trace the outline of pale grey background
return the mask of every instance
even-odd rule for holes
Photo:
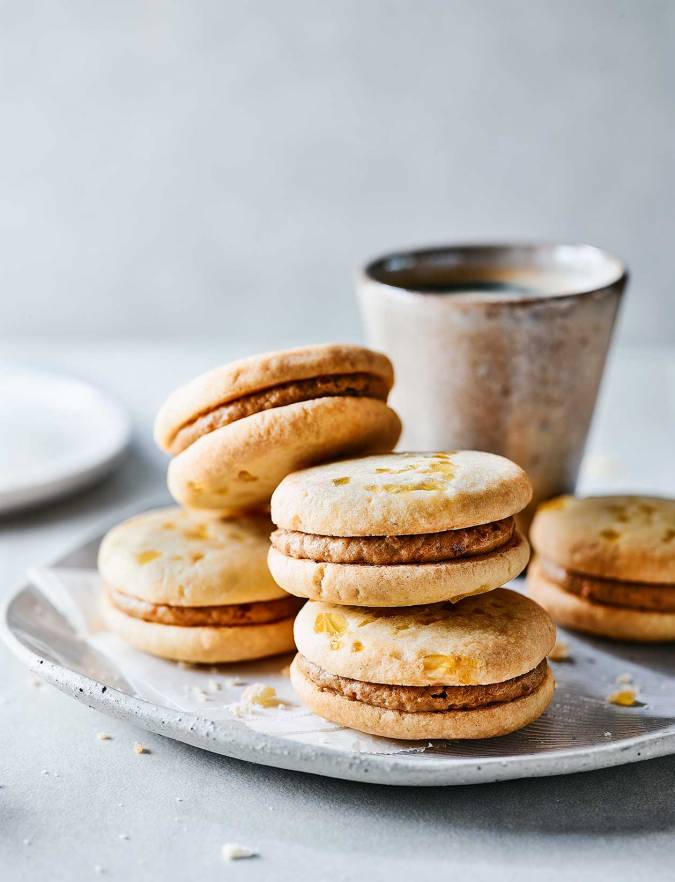
[[[138,0],[131,2],[14,0],[0,3],[0,291],[0,335],[214,336],[271,346],[294,339],[354,338],[361,333],[353,293],[353,269],[363,258],[397,246],[452,240],[531,238],[586,240],[612,249],[628,262],[634,274],[620,332],[626,343],[675,342],[673,211],[675,192],[675,4],[669,0],[528,0],[259,0],[255,2]]]

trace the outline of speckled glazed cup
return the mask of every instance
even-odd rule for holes
[[[521,519],[526,528],[538,503],[554,495],[573,491],[592,416],[620,299],[627,280],[626,270],[620,259],[589,245],[502,245],[450,246],[390,254],[368,263],[359,278],[359,300],[370,343],[393,359],[397,379],[391,399],[405,426],[399,447],[412,450],[467,448],[495,452],[511,458],[528,472],[534,487],[534,500]]]

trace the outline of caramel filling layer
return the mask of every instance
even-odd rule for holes
[[[642,583],[601,578],[567,570],[548,560],[542,559],[542,566],[547,576],[559,587],[586,600],[599,604],[651,611],[664,612],[675,612],[675,585]]]
[[[218,606],[184,607],[150,603],[143,600],[112,589],[107,589],[109,598],[115,607],[131,617],[160,624],[187,627],[212,626],[241,626],[267,624],[295,616],[303,603],[300,599],[290,596],[268,601],[263,601],[245,604],[235,604]]]
[[[280,529],[272,533],[271,542],[276,549],[287,556],[329,563],[382,565],[434,563],[491,552],[507,544],[513,538],[515,527],[514,519],[510,517],[499,521],[468,528],[429,534],[398,536],[336,537],[322,536]]]
[[[236,399],[219,406],[199,416],[179,429],[171,443],[170,452],[175,455],[183,450],[207,433],[254,414],[270,409],[319,398],[340,396],[353,397],[368,397],[386,401],[389,390],[387,383],[380,377],[373,374],[363,373],[350,373],[325,376],[290,382],[274,386]]]
[[[469,710],[512,701],[533,693],[544,681],[547,671],[547,660],[543,660],[532,670],[523,675],[498,683],[476,686],[460,686],[438,685],[418,687],[379,684],[356,680],[331,674],[299,654],[296,663],[304,675],[322,691],[332,692],[345,698],[383,708],[411,713],[445,712],[455,710]]]

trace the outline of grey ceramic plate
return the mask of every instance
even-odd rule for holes
[[[675,753],[675,682],[672,677],[675,648],[668,646],[636,646],[598,641],[563,633],[559,636],[569,645],[571,660],[554,664],[558,686],[552,706],[540,720],[516,734],[489,740],[469,742],[438,742],[418,753],[367,754],[304,744],[281,737],[260,734],[237,720],[213,721],[195,714],[179,712],[138,698],[112,662],[77,637],[67,622],[37,589],[28,584],[19,587],[6,605],[3,618],[4,633],[9,646],[34,673],[76,699],[107,714],[132,721],[137,726],[213,752],[253,762],[344,779],[395,785],[452,785],[581,772]],[[610,704],[607,697],[618,689],[617,678],[629,673],[638,687],[642,706],[625,708]],[[94,567],[98,538],[56,562],[59,566],[79,568]]]

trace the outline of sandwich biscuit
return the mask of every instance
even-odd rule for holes
[[[196,663],[210,663],[245,660],[286,652],[293,648],[292,621],[301,604],[282,590],[272,579],[266,564],[270,521],[258,515],[225,522],[176,508],[164,508],[136,516],[113,528],[104,538],[100,547],[98,565],[103,585],[102,610],[107,625],[137,649],[166,658]]]
[[[331,344],[312,346],[254,356],[211,370],[176,390],[162,406],[155,422],[155,441],[173,457],[168,469],[168,487],[176,500],[187,507],[231,512],[266,504],[280,479],[296,469],[343,456],[388,451],[394,447],[402,430],[399,418],[385,403],[393,383],[393,369],[387,357],[360,346]]]
[[[292,684],[302,701],[315,713],[333,722],[371,734],[400,739],[471,739],[492,737],[512,732],[539,718],[551,701],[555,682],[545,659],[555,644],[555,627],[547,613],[530,599],[504,588],[453,604],[447,603],[396,609],[344,607],[310,600],[296,618],[295,637],[299,652],[291,667]]]
[[[545,503],[539,509],[532,524],[531,537],[536,553],[528,574],[528,588],[531,596],[545,607],[559,624],[587,633],[616,639],[646,642],[675,640],[675,501],[658,497],[616,496],[582,498],[562,496]]]
[[[518,575],[526,567],[530,547],[515,526],[513,515],[525,508],[532,494],[528,478],[520,468],[503,457],[472,450],[434,453],[402,453],[348,460],[310,468],[285,477],[272,496],[272,519],[278,528],[272,535],[268,563],[275,580],[290,594],[347,605],[389,607],[452,601],[494,589]]]

